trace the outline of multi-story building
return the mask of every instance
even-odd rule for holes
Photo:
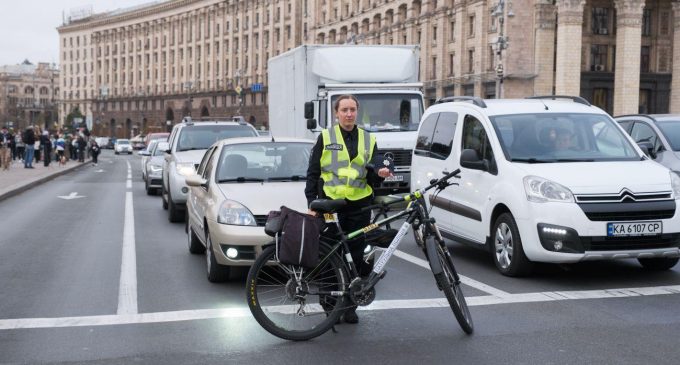
[[[0,125],[10,127],[16,130],[23,130],[29,125],[36,125],[47,130],[54,128],[54,124],[57,120],[56,98],[59,89],[57,84],[59,75],[59,71],[52,65],[48,63],[39,63],[35,65],[26,60],[21,64],[4,66],[0,66]]]
[[[257,126],[267,125],[267,59],[304,43],[417,44],[421,46],[421,79],[427,100],[454,95],[474,95],[488,98],[556,94],[580,95],[613,114],[644,112],[680,112],[680,79],[672,80],[673,71],[680,71],[680,27],[680,1],[674,0],[475,0],[166,0],[117,11],[71,18],[60,27],[62,119],[76,106],[94,121],[96,133],[122,136],[162,129],[186,116],[243,115]]]

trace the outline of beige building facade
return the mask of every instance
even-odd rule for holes
[[[680,71],[680,13],[679,1],[674,0],[300,0],[169,0],[108,13],[94,14],[67,23],[58,28],[61,46],[60,113],[62,121],[75,106],[93,120],[96,134],[126,136],[164,129],[184,117],[242,115],[259,127],[267,125],[267,59],[303,44],[419,44],[421,48],[421,77],[426,98],[431,102],[443,96],[472,95],[488,98],[557,94],[580,95],[612,114],[644,112],[680,112],[680,80],[672,80],[673,71]]]
[[[59,71],[52,65],[48,63],[39,63],[35,65],[26,60],[21,64],[14,65],[0,66],[0,126],[6,126],[17,131],[23,130],[29,125],[36,125],[44,129],[54,129],[54,124],[58,121],[57,108]]]

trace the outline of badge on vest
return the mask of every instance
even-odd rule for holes
[[[343,145],[341,144],[329,144],[325,146],[326,151],[327,150],[333,150],[342,151],[343,149]]]

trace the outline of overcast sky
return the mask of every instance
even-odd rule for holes
[[[62,13],[69,14],[71,10],[91,6],[95,13],[99,13],[126,7],[153,2],[152,0],[5,0],[0,0],[0,66],[18,64],[27,59],[35,64],[39,62],[59,63],[59,45],[56,27],[62,25]]]

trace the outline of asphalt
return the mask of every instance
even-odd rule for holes
[[[67,161],[64,166],[60,166],[56,161],[52,161],[47,168],[42,161],[33,163],[33,169],[27,169],[21,160],[14,160],[8,170],[0,169],[0,201],[4,200],[65,174],[81,167],[91,165],[91,159],[84,162],[79,162],[72,160]]]

